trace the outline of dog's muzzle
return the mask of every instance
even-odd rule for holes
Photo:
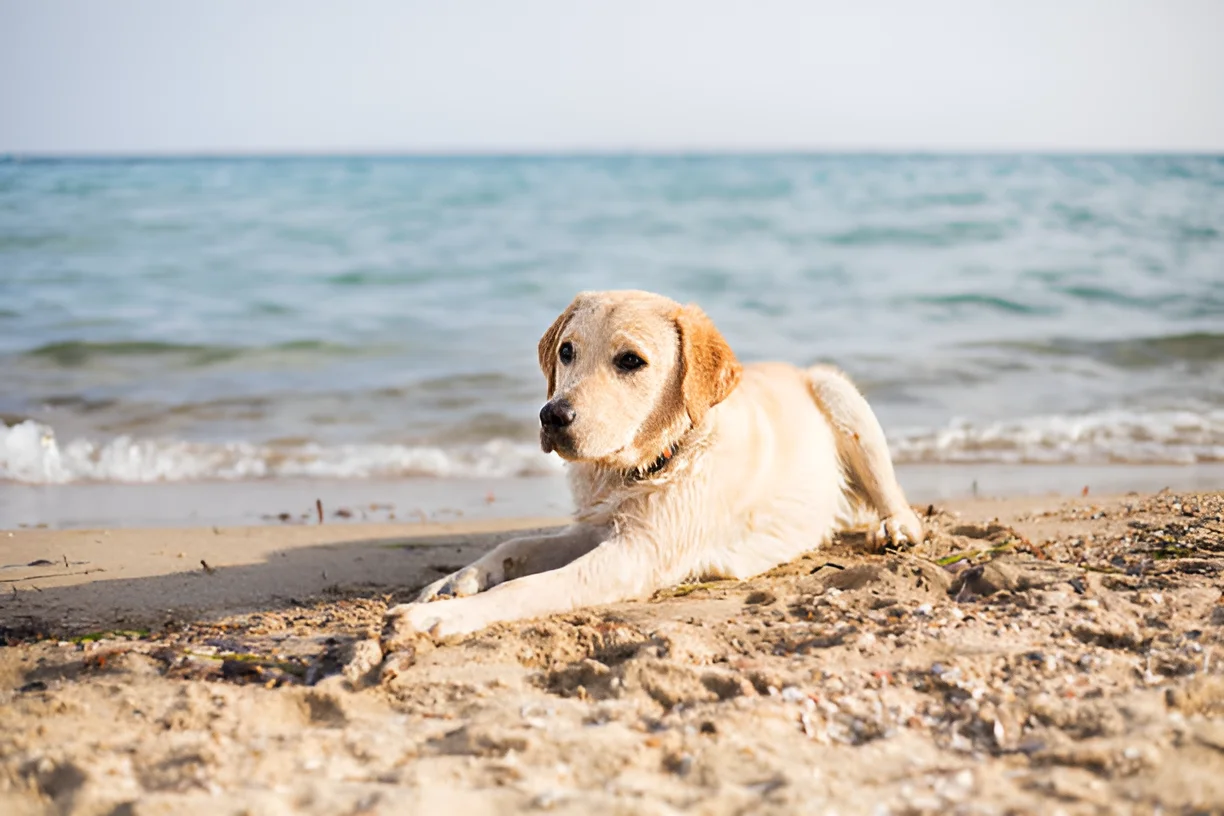
[[[567,430],[576,417],[576,413],[572,405],[563,398],[550,401],[544,405],[539,414],[541,429],[540,433],[541,445],[544,452],[548,453],[559,448],[568,449],[570,445]]]

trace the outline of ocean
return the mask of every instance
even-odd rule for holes
[[[927,469],[937,465],[1210,468],[1224,461],[1224,158],[1184,156],[759,156],[403,157],[0,160],[0,495],[0,523],[37,523],[19,488],[163,483],[342,484],[351,493],[374,481],[401,495],[514,481],[516,495],[559,486],[560,463],[537,449],[535,418],[545,393],[534,350],[541,332],[580,289],[645,288],[705,307],[743,360],[833,361],[852,375],[876,407],[898,463]]]

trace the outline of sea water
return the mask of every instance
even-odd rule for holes
[[[799,156],[381,157],[0,161],[0,482],[34,484],[294,479],[506,478],[556,475],[561,465],[537,449],[536,414],[545,397],[534,346],[544,329],[579,290],[641,287],[705,307],[742,359],[837,363],[859,383],[878,412],[899,463],[1194,464],[1224,462],[1224,157],[1173,156]]]

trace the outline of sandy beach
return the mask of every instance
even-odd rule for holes
[[[1224,816],[1224,2],[636,3],[0,2],[0,816],[472,816],[512,814],[676,816]]]
[[[932,535],[912,552],[870,553],[854,533],[756,579],[684,586],[643,601],[499,627],[380,666],[377,640],[383,609],[517,529],[552,526],[556,520],[99,530],[0,531],[0,638],[0,811],[7,813],[149,814],[506,812],[609,813],[1203,813],[1224,810],[1224,600],[1224,496],[1167,492],[1108,497],[976,499],[922,506]]]

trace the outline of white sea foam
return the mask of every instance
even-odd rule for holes
[[[141,483],[165,481],[230,480],[297,477],[343,479],[414,477],[453,478],[500,478],[545,475],[561,470],[561,462],[528,444],[498,439],[475,445],[450,448],[393,444],[268,446],[241,442],[222,444],[121,437],[102,443],[77,438],[62,444],[51,427],[29,420],[0,430],[0,479],[32,484],[60,484],[85,481]],[[1146,412],[1113,411],[1073,416],[1051,416],[978,424],[958,420],[940,429],[918,429],[894,433],[889,442],[897,463],[1188,464],[1224,461],[1224,410]]]
[[[324,446],[312,444],[289,447],[256,445],[248,443],[211,444],[173,440],[135,439],[123,436],[101,444],[79,438],[62,444],[51,427],[28,420],[12,427],[0,428],[0,479],[33,484],[60,484],[83,481],[142,483],[165,481],[222,480],[299,477],[350,479],[383,477],[490,478],[543,475],[560,471],[560,463],[534,446],[503,440],[450,449],[429,446],[373,445]]]
[[[948,462],[953,463],[985,462],[1062,464],[1075,463],[1187,464],[1224,461],[1224,410],[1192,411],[1130,411],[1120,410],[1077,415],[1055,415],[979,424],[957,419],[944,428],[914,430],[895,434],[889,441],[896,461],[904,463]]]

